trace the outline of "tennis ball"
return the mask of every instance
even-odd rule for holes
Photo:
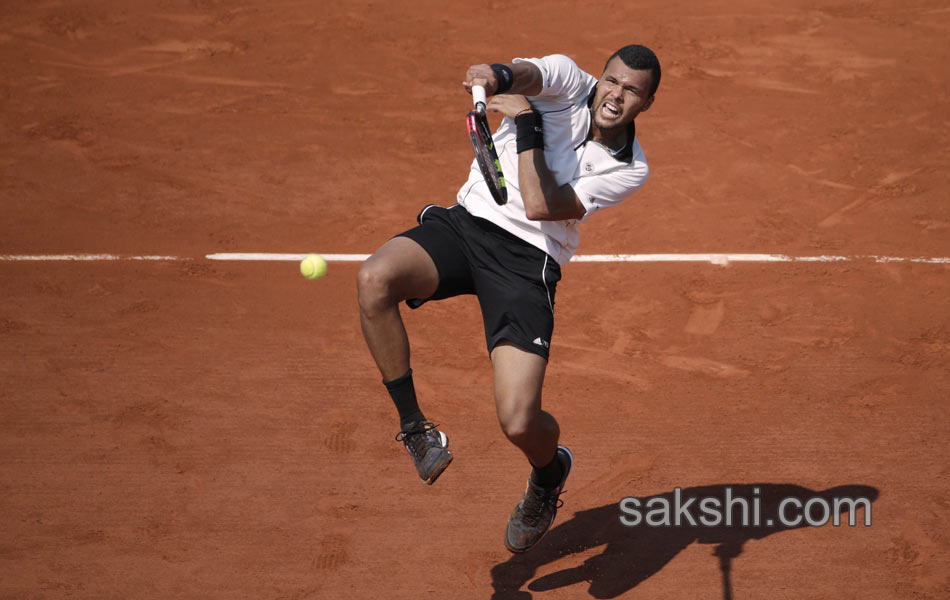
[[[300,270],[302,275],[308,279],[316,279],[325,275],[327,270],[327,264],[325,259],[321,256],[317,254],[309,254],[300,262]]]

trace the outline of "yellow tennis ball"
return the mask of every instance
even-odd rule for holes
[[[300,262],[300,270],[302,275],[308,279],[316,279],[325,275],[327,270],[327,264],[325,259],[321,256],[317,254],[309,254]]]

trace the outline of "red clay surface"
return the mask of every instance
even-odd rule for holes
[[[634,3],[496,2],[476,12],[429,1],[374,3],[166,1],[142,4],[113,1],[20,3],[0,10],[1,254],[95,253],[176,255],[188,259],[163,263],[0,263],[0,597],[9,598],[778,598],[933,599],[950,597],[949,397],[950,267],[942,265],[873,262],[709,265],[573,264],[565,268],[545,397],[577,459],[555,530],[530,554],[513,558],[502,546],[503,525],[523,489],[527,466],[496,425],[478,308],[471,297],[446,301],[406,315],[422,407],[450,436],[456,460],[434,487],[421,485],[395,436],[396,416],[358,330],[354,263],[332,263],[327,278],[308,283],[291,263],[214,263],[201,258],[209,252],[371,252],[430,202],[450,205],[471,159],[462,118],[470,103],[458,84],[469,63],[563,52],[594,73],[617,46],[636,41],[656,49],[665,71],[656,103],[637,128],[653,173],[639,194],[584,226],[581,253],[776,252],[797,255],[950,256],[950,45],[950,9],[938,1]],[[670,496],[676,486],[714,494],[731,484],[762,489],[766,502],[836,490],[873,496],[873,526],[778,529],[622,528],[617,503],[624,497]]]

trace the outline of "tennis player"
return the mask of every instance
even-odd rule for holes
[[[481,307],[488,350],[492,365],[497,416],[505,436],[522,451],[531,466],[526,490],[508,521],[504,544],[512,552],[525,552],[537,543],[553,523],[564,487],[574,461],[571,451],[558,444],[560,432],[556,419],[542,408],[542,388],[554,327],[554,299],[561,268],[578,249],[578,227],[595,214],[626,199],[645,182],[649,170],[636,135],[635,118],[653,104],[661,73],[656,54],[642,45],[628,45],[610,56],[599,79],[583,71],[569,57],[557,55],[470,66],[461,85],[470,93],[473,85],[484,85],[489,96],[488,109],[505,116],[493,137],[508,187],[508,202],[500,206],[494,201],[475,161],[453,207],[426,206],[417,217],[418,225],[387,241],[359,268],[358,295],[363,335],[399,414],[401,430],[396,439],[404,443],[421,479],[432,485],[453,459],[446,436],[421,412],[414,389],[408,338],[398,307],[402,300],[413,310],[426,302],[467,294],[476,294]]]

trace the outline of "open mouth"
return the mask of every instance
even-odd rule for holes
[[[620,108],[614,104],[608,101],[603,103],[601,110],[602,115],[609,119],[617,118],[621,113]]]

